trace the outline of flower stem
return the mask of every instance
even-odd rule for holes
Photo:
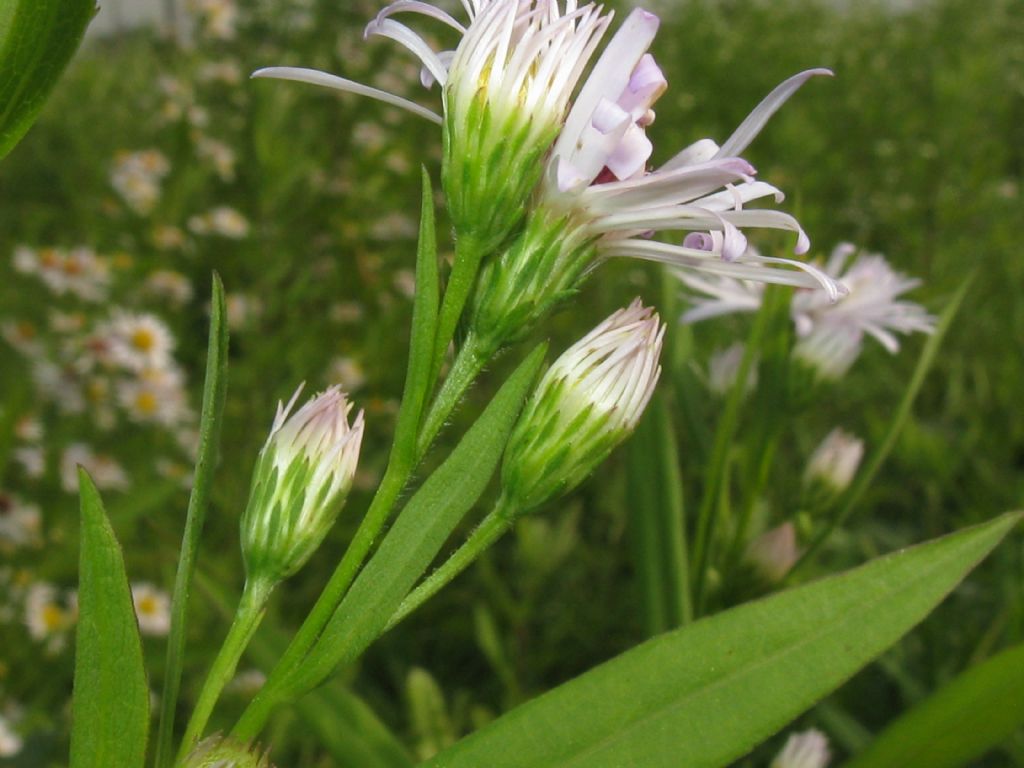
[[[466,338],[458,353],[450,371],[422,423],[417,442],[416,455],[417,461],[423,457],[450,415],[469,387],[477,377],[486,363],[493,354],[493,350],[487,349],[476,334],[470,333]]]
[[[183,760],[200,739],[222,690],[234,675],[239,659],[253,636],[264,614],[266,604],[274,585],[267,580],[246,581],[234,619],[222,646],[207,676],[188,724],[178,755],[178,762]]]
[[[514,515],[503,495],[491,511],[461,546],[451,555],[447,561],[424,580],[404,599],[384,628],[383,633],[388,631],[439,591],[470,565],[503,534],[511,527]]]

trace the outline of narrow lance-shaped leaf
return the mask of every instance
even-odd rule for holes
[[[416,288],[413,311],[408,369],[396,427],[392,459],[408,466],[415,461],[416,441],[423,408],[432,384],[431,376],[439,299],[439,283],[433,195],[429,175],[424,167],[422,174],[422,205],[416,267]]]
[[[81,504],[80,571],[78,596],[79,615],[76,639],[70,762],[71,768],[140,768],[144,765],[149,719],[149,691],[144,670],[141,644],[131,593],[125,571],[122,553],[106,515],[99,493],[84,470],[78,469]]]
[[[845,764],[844,768],[958,768],[971,765],[985,753],[1010,737],[1024,722],[1024,643],[1005,651],[968,670],[890,725],[864,752]]]
[[[299,690],[314,686],[328,675],[338,664],[352,661],[379,635],[402,600],[434,559],[454,529],[483,493],[497,465],[526,396],[531,388],[544,355],[545,344],[534,350],[509,378],[446,461],[430,477],[408,503],[373,557],[360,574],[295,677],[295,687]]]
[[[750,603],[655,638],[506,715],[426,763],[431,768],[569,768],[719,768],[740,757],[834,689],[920,621],[1018,522],[1020,515],[1007,515],[988,523],[878,559],[853,571]]]
[[[24,135],[35,120],[52,88],[77,48],[88,24],[96,12],[95,0],[4,0],[0,5],[0,158],[4,157]]]
[[[174,720],[183,664],[187,610],[196,557],[204,524],[216,461],[227,386],[228,335],[224,290],[219,276],[215,274],[213,280],[210,326],[200,430],[199,446],[192,491],[189,502],[171,605],[171,625],[168,642],[154,766],[164,768],[171,762],[173,754],[172,743]]]

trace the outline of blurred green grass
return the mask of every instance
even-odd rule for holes
[[[382,469],[404,368],[410,305],[404,290],[412,264],[420,162],[437,178],[439,137],[432,127],[369,102],[286,83],[258,82],[202,87],[195,77],[205,61],[231,59],[243,74],[267,64],[302,64],[385,85],[398,78],[417,93],[416,69],[385,45],[359,41],[361,27],[376,4],[320,1],[307,29],[273,3],[252,4],[244,33],[235,41],[181,48],[146,31],[93,43],[76,61],[38,124],[0,169],[0,314],[43,317],[48,298],[14,278],[8,256],[17,244],[90,244],[103,253],[127,252],[133,261],[118,277],[120,291],[131,298],[141,277],[156,268],[179,269],[196,285],[196,299],[169,319],[198,404],[210,269],[220,271],[228,289],[260,298],[263,315],[233,338],[223,457],[201,565],[229,585],[241,581],[236,529],[255,455],[277,402],[303,380],[326,384],[331,359],[343,355],[358,361],[367,379],[354,397],[369,413],[362,468],[371,474]],[[781,187],[821,255],[843,239],[885,254],[897,269],[925,280],[912,297],[935,312],[971,272],[977,277],[906,431],[832,566],[942,533],[1021,504],[1024,493],[1024,255],[1020,247],[1024,210],[1024,12],[1019,0],[933,0],[898,11],[876,2],[839,6],[815,0],[663,3],[664,24],[653,51],[671,83],[651,133],[659,161],[704,135],[723,139],[773,85],[802,68],[828,65],[837,77],[810,83],[777,115],[747,153],[762,177]],[[624,515],[625,487],[619,459],[542,521],[534,519],[365,658],[357,686],[387,721],[415,741],[402,700],[409,667],[424,666],[441,682],[460,727],[468,727],[475,704],[497,712],[630,646],[641,636]],[[978,638],[995,648],[1024,638],[1020,540],[1005,548],[935,618],[837,699],[843,711],[873,730],[979,654]],[[849,377],[831,391],[827,404],[793,427],[794,441],[779,454],[791,474],[824,432],[840,423],[874,443],[880,440],[922,342],[912,338],[897,358],[871,346]],[[184,506],[183,493],[153,483],[154,507],[134,514],[131,494],[110,503],[134,573],[169,585]],[[654,268],[618,263],[608,266],[550,326],[563,345],[637,292],[657,300],[660,276]],[[120,207],[107,179],[116,152],[149,147],[165,151],[174,167],[157,212],[143,220]],[[191,85],[210,118],[203,132],[229,144],[238,155],[237,180],[224,183],[196,157],[191,129],[184,121],[161,123],[159,78],[170,74]],[[183,227],[188,217],[222,203],[238,208],[253,224],[251,236],[239,241],[197,239],[189,254],[168,254],[155,248],[149,231],[155,222]],[[282,622],[297,623],[342,548],[368,498],[365,487],[354,494],[343,521],[311,564],[274,605]],[[42,499],[49,526],[65,539],[48,551],[37,573],[70,585],[74,578],[74,500],[52,487],[11,490]],[[48,440],[127,444],[143,477],[153,475],[144,458],[162,450],[161,437],[141,430],[86,435],[86,422],[53,423]],[[202,605],[191,635],[186,684],[196,685],[223,627],[217,613]],[[66,688],[12,675],[2,689],[31,709],[54,712]],[[693,332],[700,354],[738,338],[744,319],[701,324]],[[4,346],[0,394],[10,404],[27,380],[24,364]],[[571,554],[554,556],[537,524],[557,529]],[[984,764],[1024,766],[1024,741]],[[340,307],[361,306],[362,319],[345,323]],[[0,654],[12,670],[31,654]],[[484,605],[500,631],[489,640]],[[159,667],[162,649],[148,648],[151,669]],[[316,754],[295,735],[297,754]]]

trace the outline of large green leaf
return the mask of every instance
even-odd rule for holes
[[[149,691],[144,670],[141,643],[121,550],[107,519],[99,494],[86,473],[79,469],[81,503],[81,542],[79,592],[79,616],[76,640],[70,762],[71,768],[141,768],[144,764],[149,718]]]
[[[850,677],[922,619],[1015,525],[1020,515],[1006,515],[991,522],[877,560],[852,571],[732,609],[651,640],[543,696],[516,709],[426,763],[433,768],[535,768],[575,766],[590,768],[718,768],[741,756]]]
[[[46,98],[81,41],[84,31],[96,10],[95,0],[0,0],[0,158],[4,157],[27,131],[37,116]]]
[[[1014,647],[968,670],[892,724],[862,753],[846,764],[844,768],[957,768],[970,765],[974,760],[1010,737],[1024,722],[1024,644]]]
[[[408,503],[372,558],[363,570],[327,625],[319,641],[295,675],[294,687],[299,691],[316,685],[328,675],[335,666],[352,661],[379,635],[405,596],[430,565],[454,529],[477,501],[489,483],[526,396],[530,391],[545,352],[545,345],[534,350],[511,376],[445,462],[435,471]]]

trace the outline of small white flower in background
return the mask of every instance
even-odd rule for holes
[[[329,316],[332,321],[342,324],[350,324],[360,322],[365,316],[365,309],[360,303],[353,301],[340,302],[331,306],[329,310]]]
[[[896,272],[881,254],[860,253],[851,261],[858,248],[850,244],[841,244],[834,249],[825,268],[825,272],[843,282],[850,294],[835,304],[826,303],[820,294],[806,293],[795,296],[792,307],[793,318],[799,339],[795,351],[796,356],[814,367],[823,377],[834,379],[844,375],[859,355],[865,334],[874,337],[891,355],[899,351],[899,341],[896,334],[933,333],[936,319],[917,303],[899,299],[903,294],[919,285],[921,281]]]
[[[194,480],[192,468],[180,462],[164,458],[161,458],[156,460],[154,465],[157,473],[160,477],[176,482],[180,487],[189,490],[192,488]]]
[[[42,248],[38,250],[20,245],[14,252],[13,263],[17,271],[37,277],[57,296],[69,294],[90,302],[99,302],[106,298],[110,282],[109,264],[107,260],[99,256],[90,248],[82,246],[67,250],[56,248]]]
[[[301,386],[286,406],[280,404],[269,436],[259,455],[254,471],[249,500],[241,522],[242,551],[248,579],[275,584],[298,571],[318,547],[335,521],[343,505],[356,471],[364,428],[364,416],[361,410],[350,426],[348,416],[353,406],[339,386],[334,386],[312,398],[294,414],[289,415],[301,391]]]
[[[250,226],[248,219],[238,211],[228,206],[219,206],[206,213],[191,217],[188,222],[189,230],[198,235],[212,235],[232,239],[243,239],[249,234]]]
[[[219,178],[225,182],[232,182],[235,177],[236,156],[233,149],[225,143],[209,137],[200,135],[196,140],[196,152],[199,158],[210,162]]]
[[[32,639],[44,643],[49,653],[56,653],[63,649],[68,631],[72,628],[77,619],[77,602],[75,593],[61,594],[55,585],[47,582],[36,582],[28,587],[25,599],[25,624]]]
[[[366,382],[366,377],[362,366],[357,359],[350,356],[341,356],[334,359],[328,367],[328,378],[339,383],[346,392],[354,392],[361,388]]]
[[[861,462],[864,451],[863,441],[839,428],[835,428],[826,437],[813,453],[804,474],[804,480],[807,485],[817,481],[829,487],[832,492],[837,493],[844,491],[851,483]]]
[[[21,354],[30,359],[38,358],[42,352],[42,346],[40,342],[38,330],[34,324],[23,320],[19,321],[7,320],[0,324],[0,336],[13,348]]]
[[[42,541],[42,517],[38,506],[27,503],[15,496],[0,491],[0,552],[5,552],[25,546],[38,546]]]
[[[59,411],[66,414],[80,414],[86,409],[86,401],[80,378],[73,369],[55,364],[47,360],[41,359],[33,359],[32,364],[31,376],[39,394],[56,404]]]
[[[190,0],[188,7],[197,17],[202,26],[202,31],[205,36],[218,40],[230,41],[236,38],[239,12],[235,0]]]
[[[193,415],[188,405],[181,372],[172,366],[158,369],[143,369],[136,378],[119,382],[118,387],[118,400],[133,421],[141,423],[158,423],[168,427],[190,421]]]
[[[149,214],[155,207],[160,198],[162,181],[170,171],[170,163],[162,153],[154,149],[132,152],[121,151],[116,155],[110,178],[111,184],[132,210],[141,215]]]
[[[180,228],[169,225],[159,225],[153,228],[151,235],[152,241],[156,248],[166,251],[180,249],[186,245],[187,239],[185,234]]]
[[[232,292],[226,296],[226,313],[229,330],[239,331],[254,323],[263,314],[263,302],[258,297],[244,293]]]
[[[15,449],[12,455],[14,460],[21,466],[25,476],[31,479],[40,479],[45,474],[46,468],[46,455],[44,449],[40,446],[23,446]]]
[[[826,768],[830,760],[830,753],[826,736],[819,731],[813,729],[790,735],[784,747],[771,764],[770,768]]]
[[[175,342],[174,337],[164,322],[154,315],[146,313],[132,313],[121,310],[114,313],[109,323],[101,326],[99,330],[100,335],[105,336],[108,345],[110,359],[117,365],[132,371],[164,368],[169,366]]]
[[[207,62],[201,65],[197,71],[197,79],[201,82],[208,83],[217,82],[232,86],[240,84],[242,80],[242,70],[237,62],[229,60]]]
[[[746,347],[742,342],[738,342],[713,354],[708,364],[708,370],[707,381],[709,390],[716,395],[723,396],[732,390],[737,378]],[[758,375],[756,364],[751,367],[744,390],[747,394],[756,387]]]
[[[0,714],[0,758],[8,758],[17,755],[21,750],[23,746],[23,741],[20,735],[15,731],[12,723],[4,715]]]
[[[145,635],[156,636],[164,636],[168,634],[171,622],[170,609],[170,596],[165,592],[158,589],[151,584],[142,582],[132,584],[131,588],[133,603],[139,626],[140,632]]]
[[[130,481],[127,472],[116,460],[109,456],[95,453],[90,446],[82,443],[73,443],[64,450],[60,464],[61,486],[66,492],[76,494],[78,490],[78,481],[77,468],[80,466],[87,471],[98,489],[124,490],[129,487]]]
[[[799,554],[795,527],[790,521],[763,533],[750,543],[745,553],[745,560],[769,583],[777,583],[781,581],[797,561]]]
[[[415,275],[412,270],[402,269],[395,272],[393,276],[393,284],[396,290],[405,297],[411,299],[415,297]]]
[[[656,313],[636,300],[627,308],[618,310],[561,355],[550,367],[527,402],[507,445],[502,470],[503,493],[515,511],[526,511],[575,488],[620,443],[631,434],[647,406],[661,372],[659,361],[665,327]]]
[[[156,270],[146,278],[145,285],[146,289],[155,295],[165,298],[177,306],[182,306],[192,299],[194,291],[192,284],[184,274],[171,270]]]
[[[680,321],[685,324],[693,323],[703,320],[736,313],[755,312],[762,306],[765,284],[757,281],[739,279],[727,276],[716,276],[700,274],[685,270],[677,270],[674,275],[691,291],[686,294],[686,302],[692,306],[681,316]]]
[[[14,428],[14,434],[17,439],[21,441],[36,443],[42,440],[44,436],[44,428],[42,423],[37,416],[23,416],[16,421]]]

